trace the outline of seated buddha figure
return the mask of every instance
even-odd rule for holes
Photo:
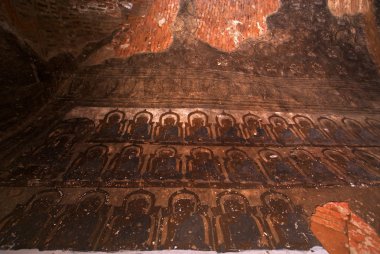
[[[208,142],[212,140],[211,135],[212,137],[211,128],[211,124],[208,123],[208,116],[204,113],[200,111],[197,111],[190,113],[188,117],[189,121],[186,125],[186,136],[185,140],[189,142],[200,143],[204,142]]]
[[[279,116],[274,115],[269,118],[273,132],[275,135],[277,139],[277,141],[283,145],[293,145],[302,144],[302,140],[298,137],[293,127],[293,125],[288,124],[286,120],[283,118]]]
[[[181,142],[182,138],[182,123],[179,122],[179,116],[173,112],[169,112],[164,114],[160,117],[160,121],[155,128],[155,132],[156,138],[154,139],[158,142],[163,142],[174,143]]]

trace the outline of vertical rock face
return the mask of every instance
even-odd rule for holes
[[[119,25],[122,21],[120,10],[115,0],[108,0],[100,2],[96,1],[71,0],[55,1],[42,0],[22,1],[15,1],[7,0],[0,3],[0,9],[3,14],[10,29],[16,33],[30,45],[42,58],[47,59],[64,52],[78,55],[88,42],[96,42],[106,37],[115,30],[119,28]]]
[[[43,63],[33,52],[23,45],[21,45],[16,37],[0,28],[0,95],[1,99],[0,106],[2,109],[0,115],[0,136],[8,130],[22,121],[27,115],[41,107],[46,102],[42,101],[50,96],[49,90],[52,89],[52,85],[42,84],[47,79],[45,67]]]
[[[315,213],[311,218],[311,228],[313,232],[329,253],[377,253],[380,248],[380,239],[375,230],[354,213],[350,209],[348,203],[329,203],[317,208]]]

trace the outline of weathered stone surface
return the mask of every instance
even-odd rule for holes
[[[1,11],[4,15],[8,26],[13,31],[28,42],[31,47],[44,59],[49,59],[61,53],[70,53],[76,56],[80,54],[84,48],[88,43],[98,41],[108,36],[115,30],[119,28],[123,19],[116,0],[109,0],[100,2],[96,1],[70,0],[59,1],[35,0],[26,2],[6,0],[1,2],[0,7]]]

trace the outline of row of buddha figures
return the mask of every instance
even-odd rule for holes
[[[154,122],[152,113],[145,110],[138,113],[130,120],[126,119],[125,112],[116,109],[107,113],[95,128],[95,132],[92,136],[91,140],[106,142],[123,141],[127,140],[169,143],[227,143],[257,145],[290,145],[309,144],[322,145],[345,144],[370,144],[374,145],[379,144],[378,139],[380,135],[380,121],[373,119],[366,119],[364,124],[354,119],[344,118],[341,125],[326,117],[320,117],[317,125],[309,117],[300,115],[294,116],[291,123],[283,117],[274,114],[268,118],[267,124],[259,116],[249,113],[244,115],[241,123],[232,115],[224,112],[216,116],[215,120],[212,124],[208,115],[200,110],[189,113],[187,123],[181,123],[179,115],[171,110],[161,115],[158,122]]]
[[[187,189],[183,189],[170,193],[160,193],[157,198],[163,198],[166,207],[156,205],[156,196],[147,190],[141,189],[128,193],[123,200],[122,204],[118,206],[109,204],[110,195],[104,190],[99,189],[89,191],[79,196],[76,202],[72,204],[62,204],[63,193],[58,190],[47,190],[37,193],[28,202],[19,205],[7,216],[0,221],[0,249],[30,249],[37,248],[41,250],[81,250],[86,251],[95,250],[108,251],[131,250],[178,249],[232,251],[252,249],[290,249],[305,250],[320,245],[310,231],[302,209],[294,204],[285,194],[269,190],[253,200],[236,191],[224,191],[216,195],[215,207],[211,207],[209,201],[202,202],[199,195]],[[252,206],[252,201],[259,204]]]
[[[293,116],[292,123],[283,117],[275,114],[269,117],[266,124],[259,116],[249,113],[243,116],[241,123],[233,115],[224,112],[217,115],[212,123],[207,114],[198,110],[188,114],[186,123],[180,122],[180,115],[170,110],[162,114],[157,122],[153,122],[153,114],[146,110],[139,112],[131,119],[127,120],[125,112],[116,109],[107,113],[104,118],[94,125],[89,140],[100,142],[124,142],[124,141],[170,143],[218,143],[256,145],[294,145],[304,144],[323,145],[378,145],[380,134],[380,121],[368,118],[364,123],[348,118],[343,118],[340,124],[326,117],[320,117],[317,124],[308,117],[300,115]]]
[[[8,171],[4,171],[0,178],[0,183],[5,184],[41,185],[46,186],[69,185],[92,186],[97,183],[106,186],[131,186],[145,184],[152,186],[207,186],[211,184],[222,187],[247,185],[251,186],[264,185],[285,186],[301,184],[305,185],[337,185],[350,183],[375,184],[380,183],[380,162],[379,151],[373,148],[369,151],[363,148],[342,149],[298,147],[294,148],[266,148],[211,146],[184,146],[141,144],[134,144],[114,146],[109,146],[102,144],[88,144],[84,147],[80,147],[74,151],[70,150],[69,137],[61,134],[51,145],[44,146],[15,160]]]

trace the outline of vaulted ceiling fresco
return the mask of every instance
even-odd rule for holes
[[[223,252],[247,250],[287,250],[345,253],[351,251],[374,253],[380,248],[379,232],[380,170],[380,3],[369,0],[107,0],[46,0],[18,1],[4,0],[0,4],[0,84],[2,97],[0,115],[0,249],[26,249],[96,251],[185,249]]]

